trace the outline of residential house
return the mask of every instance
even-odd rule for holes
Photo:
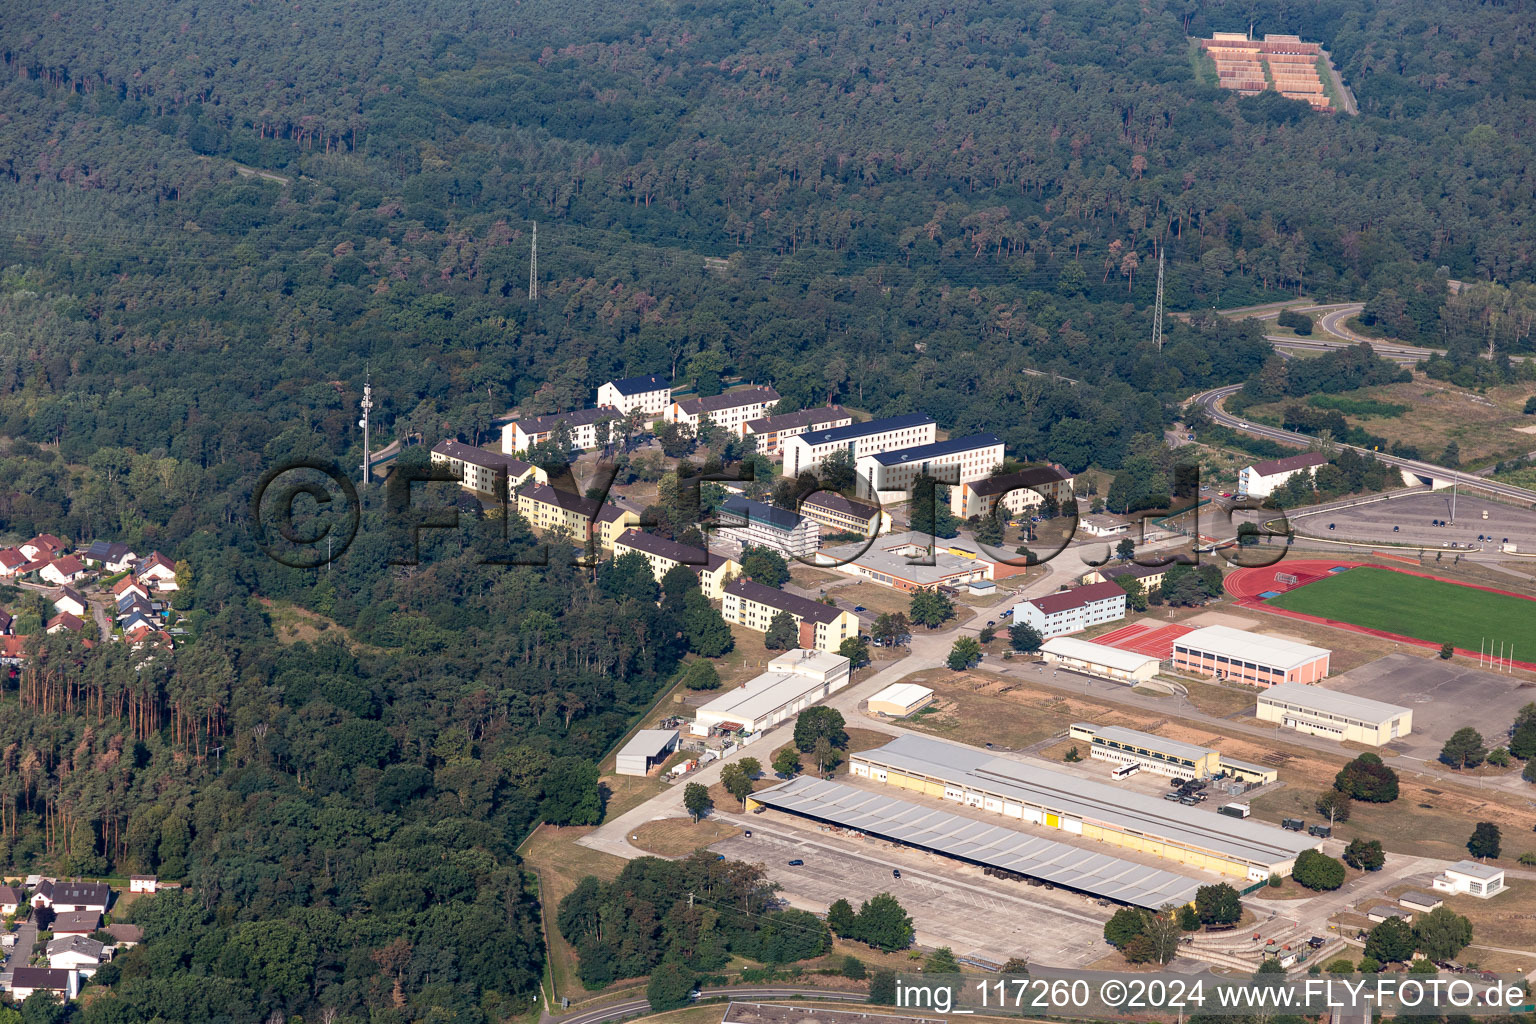
[[[67,546],[63,540],[51,534],[39,534],[31,540],[19,546],[21,553],[30,561],[37,561],[46,562],[59,556],[65,551]]]
[[[143,633],[155,631],[158,627],[154,621],[140,611],[135,610],[120,619],[119,626],[124,636],[136,639],[141,638]]]
[[[40,578],[56,585],[62,585],[74,582],[81,579],[87,575],[87,569],[81,561],[73,556],[65,556],[55,559],[42,567],[39,571]]]
[[[14,625],[14,618],[7,612],[0,609],[0,636],[7,636],[12,633]]]
[[[130,893],[137,893],[152,894],[158,891],[158,880],[156,876],[132,875],[130,879]]]
[[[89,606],[86,600],[80,592],[69,586],[64,586],[60,595],[53,600],[53,606],[56,611],[82,617],[87,614]]]
[[[45,627],[45,633],[52,634],[62,631],[79,632],[83,631],[85,624],[83,619],[76,615],[68,612],[63,612],[48,621]]]
[[[932,418],[922,413],[912,413],[827,429],[811,430],[787,438],[782,442],[784,475],[795,478],[801,471],[813,471],[834,452],[847,450],[856,465],[858,459],[885,451],[933,443],[936,439],[936,424]]]
[[[15,915],[25,902],[25,894],[22,889],[8,885],[0,885],[0,916],[6,916]]]
[[[601,550],[611,550],[619,535],[629,528],[639,524],[639,513],[559,489],[547,484],[525,485],[516,495],[518,512],[540,533],[562,532],[583,545],[590,534]]]
[[[959,485],[983,480],[1003,462],[1004,448],[1002,440],[991,433],[983,433],[907,448],[894,449],[862,456],[856,462],[858,496],[866,500],[901,500],[908,496],[917,478],[926,476],[948,486],[951,511],[959,516],[964,512],[966,497]]]
[[[1027,510],[1040,506],[1048,496],[1054,498],[1060,506],[1070,509],[1073,498],[1073,476],[1061,466],[1042,465],[972,481],[962,481],[958,489],[963,510],[956,513],[966,518],[988,514],[1000,503],[1011,516],[1023,515]]]
[[[81,977],[92,977],[105,958],[109,958],[105,945],[99,941],[85,936],[72,935],[51,939],[45,948],[50,968],[78,971]]]
[[[610,439],[609,428],[600,429],[598,425],[618,420],[621,414],[614,407],[599,407],[525,418],[506,424],[503,428],[501,448],[504,454],[525,453],[533,445],[548,440],[556,426],[563,423],[570,430],[573,446],[580,450],[590,450],[608,443]]]
[[[738,562],[715,553],[666,539],[638,529],[628,529],[614,543],[614,558],[633,552],[646,558],[658,584],[669,570],[683,564],[697,575],[702,593],[711,600],[721,600],[721,591],[727,578],[740,574],[741,568]]]
[[[105,913],[111,901],[111,889],[106,883],[73,881],[66,882],[54,881],[52,888],[50,907],[56,912],[96,911],[101,914]]]
[[[725,586],[722,595],[722,617],[727,621],[764,633],[768,631],[775,616],[781,612],[788,613],[797,626],[800,647],[836,653],[843,640],[858,635],[859,621],[855,616],[838,608],[757,583],[745,578],[738,578]]]
[[[112,923],[107,925],[101,930],[107,933],[111,939],[115,948],[131,948],[143,940],[142,928],[138,925],[123,923]]]
[[[0,577],[9,577],[19,574],[22,567],[32,561],[17,548],[10,548],[0,549]]]
[[[52,908],[53,879],[41,878],[34,884],[29,882],[32,892],[29,902],[33,908]]]
[[[669,419],[675,423],[689,426],[697,430],[703,419],[707,418],[716,425],[730,431],[739,437],[743,436],[745,424],[763,417],[770,406],[778,402],[781,396],[770,387],[752,386],[729,391],[719,395],[673,400]]]
[[[138,560],[134,551],[126,544],[97,540],[81,556],[88,565],[99,566],[110,574],[126,571]]]
[[[465,489],[499,498],[513,493],[530,479],[536,477],[542,482],[548,478],[543,472],[530,464],[505,454],[465,444],[455,439],[445,439],[431,449],[430,458],[434,466],[444,465],[458,478]],[[498,490],[498,480],[504,471],[506,480],[505,491]]]
[[[1145,593],[1150,594],[1160,589],[1168,570],[1176,563],[1172,562],[1161,566],[1144,566],[1133,563],[1105,566],[1091,570],[1080,578],[1080,582],[1086,584],[1110,581],[1119,581],[1123,584],[1132,580],[1139,580]]]
[[[47,992],[64,1001],[71,1001],[79,994],[79,974],[73,970],[27,967],[15,967],[8,993],[14,1002],[21,1003],[36,992]]]
[[[851,425],[852,417],[846,410],[838,406],[821,407],[747,421],[743,426],[742,433],[743,438],[754,438],[758,452],[775,458],[782,454],[784,441],[790,437],[797,436],[811,430],[821,430]]]
[[[597,392],[597,405],[612,407],[625,416],[637,410],[650,422],[665,418],[672,401],[672,386],[658,376],[653,374],[612,380],[600,386]]]
[[[21,636],[4,635],[0,637],[0,665],[12,667],[21,665],[25,659],[25,645],[28,638]]]
[[[99,928],[102,916],[100,912],[93,910],[58,912],[49,928],[57,938],[71,935],[90,936]]]
[[[114,600],[120,601],[124,594],[131,592],[146,600],[150,598],[150,591],[147,586],[139,582],[136,578],[129,576],[119,581],[113,588]]]
[[[764,503],[737,496],[726,498],[715,517],[721,533],[737,539],[745,546],[767,547],[788,557],[807,556],[815,552],[819,544],[819,533],[814,522],[795,513]]]
[[[122,620],[136,613],[148,619],[157,614],[153,603],[136,592],[129,590],[116,600],[115,611],[115,616],[118,620]]]
[[[176,577],[176,567],[174,561],[155,550],[145,559],[138,563],[136,574],[138,581],[153,590],[160,591],[174,591],[178,589]]]

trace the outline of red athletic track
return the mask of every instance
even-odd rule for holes
[[[1192,631],[1191,627],[1176,624],[1152,626],[1142,622],[1131,624],[1096,638],[1093,642],[1136,653],[1167,660],[1171,658],[1174,640]]]
[[[1330,575],[1328,570],[1337,566],[1354,568],[1368,563],[1334,560],[1299,560],[1285,559],[1273,566],[1237,569],[1226,576],[1225,587],[1241,607],[1425,648],[1439,651],[1440,644],[1338,620],[1271,606],[1258,595],[1266,591],[1287,592]],[[1530,601],[1536,600],[1526,595],[1496,588],[1463,582],[1420,571],[1377,565],[1376,568]],[[1506,660],[1500,664],[1536,671],[1536,662]],[[1288,573],[1299,578],[1296,584],[1277,583],[1274,578],[1277,573]],[[1474,658],[1483,657],[1478,652],[1456,647],[1456,654]]]

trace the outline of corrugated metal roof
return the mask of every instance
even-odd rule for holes
[[[928,807],[836,782],[803,776],[752,795],[752,799],[771,807],[814,818],[925,849],[1036,878],[1131,905],[1153,909],[1190,902],[1202,881],[1188,876],[1096,852],[936,808]]]

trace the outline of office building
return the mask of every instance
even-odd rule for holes
[[[615,409],[624,416],[637,410],[643,414],[647,422],[664,419],[671,405],[672,389],[668,382],[653,374],[612,380],[602,385],[597,392],[598,407],[607,406]]]
[[[1239,471],[1238,493],[1252,497],[1265,497],[1299,473],[1312,470],[1328,463],[1327,457],[1320,452],[1308,452],[1257,463],[1245,467]]]
[[[465,444],[455,439],[448,439],[440,442],[431,449],[430,457],[433,465],[444,465],[459,479],[463,487],[479,494],[498,498],[510,495],[530,479],[548,480],[543,471],[512,456]],[[505,490],[498,490],[498,480],[501,472],[505,473]]]
[[[866,538],[883,535],[891,529],[891,517],[879,505],[866,503],[835,492],[823,490],[815,492],[802,500],[798,511],[801,516],[818,524],[829,534],[851,534]]]
[[[613,546],[615,559],[631,551],[646,557],[658,585],[669,570],[679,565],[686,566],[698,576],[701,591],[712,600],[719,600],[726,579],[740,574],[741,568],[738,562],[724,556],[670,540],[636,529],[627,529],[615,542]]]
[[[570,431],[573,448],[581,450],[590,450],[608,443],[614,422],[620,418],[619,410],[611,407],[599,407],[525,418],[506,424],[502,434],[502,451],[506,454],[526,453],[532,445],[548,440],[556,426],[563,423]]]
[[[1028,467],[1019,471],[962,482],[958,489],[961,508],[955,513],[967,518],[989,514],[1000,503],[1010,516],[1018,516],[1040,506],[1047,497],[1054,498],[1059,506],[1071,510],[1074,499],[1073,476],[1061,466],[1048,465]]]
[[[744,546],[757,546],[769,548],[787,557],[800,557],[812,555],[819,547],[819,533],[814,523],[793,512],[764,503],[733,495],[723,502],[715,518],[720,532],[739,541]]]
[[[926,476],[948,486],[951,512],[962,515],[967,500],[959,485],[984,480],[1003,460],[1003,443],[995,435],[983,433],[907,448],[894,449],[860,456],[856,463],[858,496],[867,500],[900,501],[910,497],[912,486],[919,477]]]
[[[837,406],[829,406],[756,419],[745,422],[742,436],[755,439],[758,452],[773,457],[781,456],[785,439],[813,430],[821,430],[850,425],[853,417],[844,409]]]
[[[778,402],[781,396],[770,387],[753,386],[730,391],[715,396],[674,399],[671,405],[670,420],[675,423],[689,426],[697,430],[702,420],[708,418],[712,423],[741,437],[746,423],[764,417],[768,408]]]

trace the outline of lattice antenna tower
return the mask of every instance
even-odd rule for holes
[[[371,465],[371,411],[374,406],[371,397],[371,371],[365,379],[365,386],[360,406],[363,415],[359,425],[363,428],[364,436],[362,471],[362,482],[365,489],[369,484]]]
[[[529,280],[529,290],[528,297],[530,302],[536,302],[538,297],[537,243],[537,225],[534,221],[532,229]]]
[[[1153,330],[1153,340],[1159,352],[1163,349],[1164,289],[1165,255],[1161,249],[1159,255]]]

